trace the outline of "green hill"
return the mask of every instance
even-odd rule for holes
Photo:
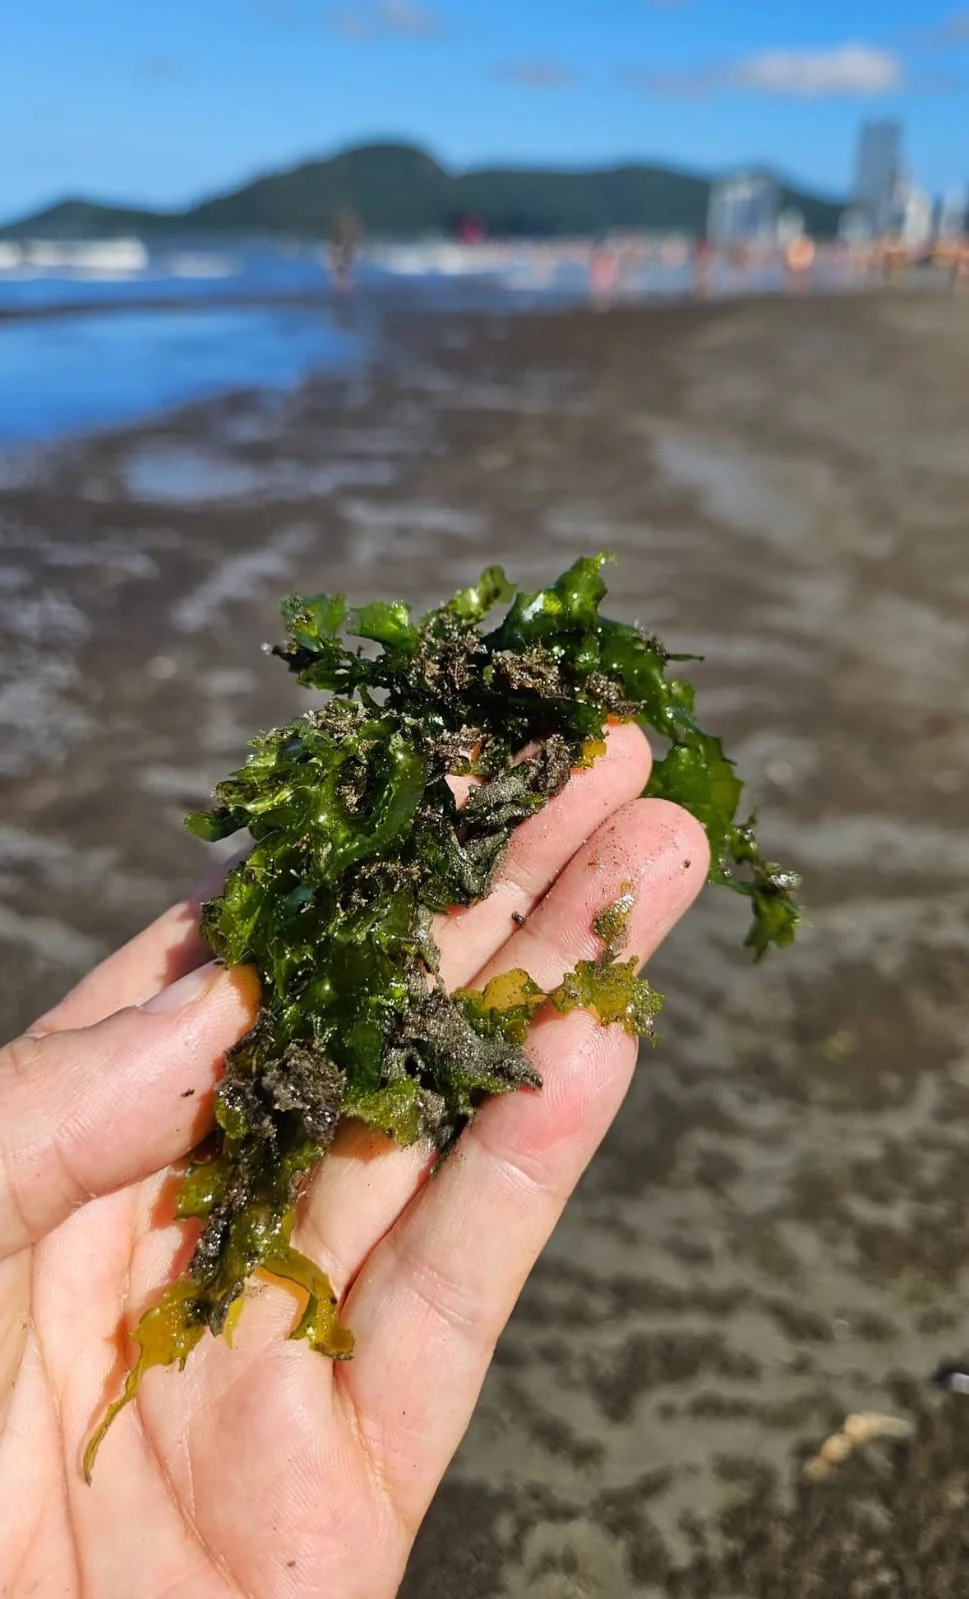
[[[570,171],[505,168],[450,173],[423,150],[400,144],[372,144],[267,175],[181,211],[140,210],[70,198],[0,229],[2,237],[90,238],[137,234],[144,236],[323,236],[340,211],[353,211],[371,236],[400,237],[452,232],[462,219],[474,216],[495,236],[599,235],[611,229],[704,231],[711,179],[650,164]],[[802,210],[809,230],[821,237],[835,233],[842,208],[838,203],[782,185],[782,204]]]

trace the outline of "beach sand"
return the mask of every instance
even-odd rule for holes
[[[969,1568],[969,1398],[935,1392],[926,1381],[938,1361],[969,1354],[969,966],[969,625],[969,299],[893,293],[869,297],[403,322],[392,330],[396,354],[373,370],[280,395],[239,394],[130,431],[7,460],[0,474],[0,1023],[8,1035],[191,882],[208,860],[180,820],[241,757],[250,731],[290,716],[298,694],[258,645],[277,636],[276,599],[291,585],[432,602],[497,559],[526,586],[603,546],[617,553],[610,609],[707,658],[695,671],[701,717],[723,734],[749,784],[769,852],[803,869],[808,920],[796,949],[753,967],[742,950],[744,906],[711,890],[652,965],[666,1000],[660,1048],[645,1055],[629,1099],[532,1277],[502,1342],[471,1429],[420,1536],[406,1599],[595,1599],[956,1595]],[[912,1422],[910,1438],[866,1445],[816,1483],[801,1468],[851,1411],[882,1411]]]

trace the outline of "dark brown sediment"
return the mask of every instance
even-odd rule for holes
[[[656,985],[668,995],[662,1038],[520,1302],[465,1445],[422,1534],[407,1594],[553,1599],[582,1595],[949,1595],[961,1590],[969,1402],[925,1387],[938,1360],[968,1352],[969,836],[964,824],[969,745],[969,301],[882,296],[401,324],[398,364],[280,396],[236,395],[128,432],[25,457],[0,471],[0,1013],[8,1034],[192,880],[206,856],[179,825],[256,729],[290,715],[296,694],[257,647],[277,635],[276,597],[291,584],[431,602],[497,559],[526,584],[601,546],[618,554],[609,609],[708,659],[696,672],[701,707],[728,741],[762,811],[765,845],[803,868],[810,920],[796,949],[753,970],[739,950],[744,908],[711,893],[655,962]],[[858,1454],[823,1485],[802,1484],[799,1466],[851,1410],[909,1415],[915,1436]]]

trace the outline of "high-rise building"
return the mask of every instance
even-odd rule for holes
[[[757,174],[737,176],[715,184],[711,190],[708,213],[707,235],[712,243],[721,247],[767,240],[773,237],[778,215],[780,194],[777,183],[769,177]]]
[[[917,250],[928,246],[934,233],[935,210],[931,196],[911,181],[903,178],[896,185],[890,229],[909,250]]]
[[[874,232],[881,233],[889,227],[893,212],[896,186],[901,175],[902,125],[894,120],[864,122],[859,138],[853,199],[856,207],[864,216]]]
[[[969,193],[965,187],[950,189],[944,196],[940,204],[937,223],[937,232],[940,239],[947,240],[961,237],[966,233],[969,220]]]

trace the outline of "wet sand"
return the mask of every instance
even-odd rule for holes
[[[618,554],[612,610],[657,629],[671,648],[701,652],[699,707],[737,756],[771,852],[802,867],[810,917],[797,949],[753,969],[742,952],[743,906],[710,892],[653,965],[667,1000],[661,1048],[645,1057],[628,1102],[532,1278],[503,1341],[471,1430],[418,1542],[407,1599],[595,1599],[956,1595],[969,1568],[969,1399],[934,1393],[925,1380],[939,1360],[969,1354],[969,1002],[969,838],[964,819],[969,749],[969,384],[969,300],[885,296],[400,323],[393,362],[283,396],[236,395],[140,428],[0,466],[0,1022],[8,1034],[190,882],[207,858],[180,818],[241,755],[249,731],[291,714],[296,693],[258,644],[276,636],[275,599],[290,585],[432,601],[497,558],[526,585],[603,545]],[[804,1481],[801,1466],[849,1412],[865,1409],[909,1418],[912,1438],[861,1450],[818,1484]]]

